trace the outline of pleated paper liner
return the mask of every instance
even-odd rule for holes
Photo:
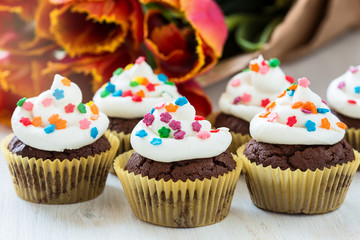
[[[245,178],[250,195],[253,202],[257,207],[270,211],[297,214],[295,213],[316,214],[330,212],[340,207],[344,200],[351,182],[360,162],[359,153],[355,150],[355,160],[341,165],[332,166],[331,168],[318,169],[314,171],[309,170],[305,171],[297,170],[293,171],[289,169],[283,170],[279,168],[274,169],[270,166],[265,167],[261,164],[252,163],[243,153],[245,146],[244,144],[238,151],[238,155],[243,161]]]
[[[347,128],[346,131],[345,138],[346,140],[355,150],[360,151],[360,129],[351,128]]]
[[[237,156],[233,155],[237,164],[234,170],[216,178],[200,180],[198,179],[194,181],[187,180],[186,182],[169,180],[169,181],[150,179],[147,177],[143,177],[139,174],[130,173],[124,169],[127,162],[134,151],[132,150],[117,157],[114,163],[115,170],[121,182],[126,195],[134,214],[141,220],[158,225],[170,227],[196,227],[208,225],[216,223],[222,220],[228,215],[236,185],[242,166],[241,160]]]
[[[109,169],[112,163],[118,148],[119,144],[117,137],[107,131],[105,134],[111,144],[111,148],[105,152],[84,158],[70,160],[66,159],[61,161],[57,159],[53,161],[46,159],[47,160],[19,156],[8,150],[9,141],[13,138],[14,134],[5,137],[1,143],[1,149],[9,168],[16,193],[21,198],[30,202],[52,204],[63,204],[80,202],[89,200],[95,198],[103,192]]]
[[[230,132],[232,136],[232,141],[229,147],[227,148],[234,154],[236,154],[236,150],[242,145],[250,141],[251,139],[250,135],[248,134],[244,135],[240,133],[236,133],[232,131],[230,131]],[[214,112],[216,113],[211,113],[206,119],[210,122],[212,126],[214,126],[217,115],[221,112]]]
[[[118,152],[116,153],[116,157],[117,156],[132,149],[130,142],[131,133],[125,134],[127,133],[121,132],[111,131],[111,133],[117,137],[119,141],[120,142]],[[109,171],[110,173],[115,175],[116,174],[112,163]]]

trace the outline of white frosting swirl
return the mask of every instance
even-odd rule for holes
[[[129,65],[118,75],[115,71],[109,82],[97,91],[93,100],[99,107],[101,111],[111,117],[127,118],[128,119],[141,117],[151,110],[152,107],[157,104],[163,102],[171,101],[176,98],[180,97],[176,87],[173,83],[167,81],[167,77],[163,74],[156,75],[148,64],[140,56],[134,65]],[[126,92],[131,91],[132,95],[138,95],[137,99],[134,99],[133,96],[127,96]],[[103,91],[106,89],[110,91]]]
[[[307,86],[311,83],[305,78],[301,78],[298,85],[294,84],[285,91],[273,102],[269,105],[266,111],[255,116],[250,123],[250,133],[253,138],[260,142],[265,142],[275,144],[291,144],[314,145],[319,145],[323,144],[330,145],[337,143],[343,139],[345,132],[346,125],[339,121],[337,117],[331,113],[328,107],[317,94],[313,93]]]
[[[356,67],[350,67],[348,71],[342,75],[331,82],[327,90],[327,98],[330,105],[332,107],[338,112],[348,117],[360,119],[360,65]]]
[[[219,106],[222,112],[232,115],[245,120],[249,121],[258,113],[264,110],[264,108],[270,101],[274,100],[279,92],[290,85],[291,77],[285,75],[279,66],[278,67],[279,61],[276,59],[264,60],[261,55],[256,59],[252,60],[250,63],[250,70],[239,73],[232,78],[227,85],[226,90],[221,96],[219,102]]]
[[[91,103],[87,105],[82,104],[82,93],[78,86],[67,79],[57,74],[50,89],[42,93],[36,97],[27,99],[23,98],[18,102],[18,106],[13,113],[11,121],[13,130],[16,136],[27,145],[38,149],[50,151],[62,151],[66,149],[77,149],[95,142],[107,130],[109,123],[107,116],[99,111],[95,104]]]
[[[164,103],[154,108],[151,113],[146,114],[143,120],[139,122],[133,130],[131,136],[131,144],[135,151],[147,158],[161,162],[170,162],[193,159],[213,157],[218,155],[225,151],[230,145],[232,138],[227,128],[220,128],[216,130],[211,130],[211,126],[210,122],[200,117],[195,115],[195,108],[189,103],[185,97],[181,97],[175,101],[166,104]]]

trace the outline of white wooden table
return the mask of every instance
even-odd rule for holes
[[[342,207],[336,211],[327,214],[311,216],[278,214],[264,211],[255,207],[250,200],[243,177],[241,176],[237,186],[230,212],[227,218],[218,224],[194,229],[175,229],[156,226],[138,220],[132,213],[119,180],[113,175],[109,175],[106,187],[102,195],[95,199],[87,202],[69,205],[45,205],[29,203],[18,198],[13,188],[9,172],[5,161],[1,154],[0,163],[0,240],[15,239],[59,239],[63,240],[68,239],[171,239],[265,239],[360,239],[360,171],[355,177]],[[315,53],[291,63],[283,64],[282,67],[285,72],[295,77],[307,76],[312,82],[310,86],[324,98],[326,87],[331,80],[345,71],[350,64],[356,65],[360,63],[360,31],[355,31],[340,38]],[[226,82],[222,82],[206,89],[213,100],[216,108],[218,98],[225,87]],[[0,125],[0,139],[10,132],[9,128]]]

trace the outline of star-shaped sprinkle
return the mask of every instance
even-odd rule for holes
[[[345,87],[346,83],[345,85],[345,82],[341,81],[343,82],[339,82],[337,86],[337,88],[341,89]]]
[[[280,65],[280,63],[279,59],[275,58],[271,58],[270,60],[269,58],[269,66],[272,68],[274,68]]]
[[[360,86],[358,86],[354,88],[355,93],[359,94],[360,92]]]
[[[107,87],[106,85],[105,90],[109,92],[110,93],[114,93],[115,91],[115,85],[110,82],[108,82]]]
[[[172,117],[168,112],[163,112],[165,113],[161,113],[160,116],[160,121],[167,123],[169,123],[169,122]]]
[[[176,105],[181,106],[182,106],[188,103],[188,99],[187,101],[186,97],[179,97],[175,102]]]
[[[145,59],[145,57],[141,56],[139,56],[135,61],[136,64],[141,64]]]
[[[150,92],[155,91],[155,85],[149,82],[148,84],[147,82],[146,89]]]
[[[267,74],[270,69],[271,68],[267,65],[262,65],[261,67],[260,65],[259,73],[263,75]]]
[[[123,93],[122,90],[118,90],[119,91],[115,91],[113,94],[114,97],[121,97]]]
[[[251,101],[251,96],[252,98],[251,94],[244,93],[241,98],[241,99],[243,103],[247,103]]]
[[[162,109],[165,105],[165,103],[160,103],[158,104],[157,104],[154,108],[158,110]]]
[[[34,117],[31,123],[33,126],[38,127],[42,122],[41,118],[39,115],[38,117]]]
[[[142,120],[144,124],[145,122],[146,126],[148,126],[152,125],[153,122],[155,118],[154,115],[153,115],[149,113],[145,115],[143,120]]]
[[[285,78],[285,80],[292,84],[295,83],[295,79],[292,77],[288,75],[286,75]]]
[[[27,101],[23,103],[23,108],[28,111],[32,111],[34,104],[28,101]]]
[[[174,135],[175,139],[179,140],[183,139],[185,134],[186,134],[186,132],[181,130],[179,130],[175,132]]]
[[[123,91],[122,97],[133,96],[133,94],[131,90],[125,90],[127,91]]]
[[[174,103],[169,103],[169,104],[165,106],[166,110],[169,112],[176,112],[178,108],[178,105],[172,104]]]
[[[94,126],[91,130],[90,136],[94,139],[98,136],[98,129],[95,127]]]
[[[155,146],[158,145],[160,145],[162,143],[162,139],[158,138],[153,138],[150,143]]]
[[[162,73],[157,76],[159,81],[164,82],[165,83],[168,79],[168,77],[164,74]]]
[[[113,72],[113,76],[115,76],[119,75],[123,72],[123,68],[118,68]]]
[[[272,122],[277,119],[278,115],[277,113],[273,112],[269,114],[267,118],[268,123],[269,122]]]
[[[323,108],[317,108],[317,112],[321,114],[325,114],[325,113],[329,112],[329,109]]]
[[[55,125],[51,124],[47,125],[44,129],[45,133],[48,134],[49,134],[55,131]]]
[[[172,120],[169,125],[173,130],[177,130],[181,129],[181,122],[176,120]]]
[[[354,74],[358,72],[360,70],[356,67],[352,66],[350,66],[349,71]]]
[[[68,113],[73,113],[75,108],[75,105],[74,105],[70,103],[64,107],[65,112]]]
[[[25,102],[26,102],[27,98],[25,97],[21,99],[17,102],[17,106],[22,107]]]
[[[86,118],[83,119],[79,121],[80,129],[88,129],[91,123],[91,121],[90,121]]]
[[[87,112],[86,109],[85,105],[82,103],[81,102],[78,106],[78,108],[79,112],[84,114],[85,113]]]
[[[66,128],[67,121],[63,119],[59,118],[59,114],[54,114],[50,116],[48,120],[51,125],[55,125],[57,130],[64,129]]]
[[[234,105],[238,104],[241,100],[241,98],[242,97],[238,96],[234,98],[233,103]]]
[[[201,125],[198,121],[196,121],[192,123],[192,127],[193,131],[199,132],[200,131],[202,126]]]
[[[344,123],[342,122],[338,122],[336,123],[338,127],[345,130],[347,127],[348,126]]]
[[[21,117],[20,121],[19,122],[23,124],[24,126],[28,126],[32,124],[30,123],[32,123],[30,119],[25,117]]]
[[[135,102],[142,102],[142,97],[138,96],[139,95],[135,95],[132,97],[132,101]]]
[[[111,92],[109,92],[105,89],[100,93],[100,97],[103,98],[107,97],[110,93]]]
[[[238,79],[235,79],[231,81],[231,85],[232,87],[236,87],[240,86],[241,82],[241,80],[237,78]]]
[[[260,71],[258,70],[260,69],[258,64],[256,62],[255,64],[251,64],[250,66],[250,70],[256,72]]]
[[[295,124],[296,124],[297,121],[296,116],[290,116],[292,117],[288,117],[286,125],[290,126],[291,127]]]
[[[61,81],[64,86],[69,87],[71,85],[71,81],[69,79],[65,78],[64,77]]]
[[[52,95],[57,99],[55,100],[60,100],[60,99],[64,98],[64,90],[56,89],[55,89]]]
[[[148,133],[143,129],[138,131],[134,134],[137,136],[141,138],[142,138],[148,135]]]
[[[195,115],[195,116],[194,120],[198,121],[205,120],[205,117],[199,115]]]
[[[261,106],[265,108],[270,102],[270,99],[266,98],[267,99],[262,99],[261,102]]]
[[[140,96],[142,98],[146,97],[145,96],[145,94],[143,90],[141,90],[135,93],[137,94],[134,95]]]
[[[306,129],[307,127],[307,131],[311,132],[316,130],[316,126],[315,122],[314,122],[310,120],[308,120],[305,124]]]
[[[197,137],[203,140],[204,140],[210,137],[211,135],[209,132],[205,131],[200,131],[197,135]]]
[[[348,100],[347,102],[350,104],[355,104],[358,103],[354,100]]]
[[[298,85],[304,88],[308,87],[309,84],[310,86],[310,82],[307,78],[303,77],[303,78],[298,79]]]
[[[330,123],[327,118],[323,118],[322,120],[321,118],[321,126],[319,127],[329,130],[330,128]]]

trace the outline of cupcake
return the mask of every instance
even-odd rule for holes
[[[100,110],[108,116],[110,121],[109,128],[111,132],[119,138],[120,142],[119,153],[130,150],[131,149],[130,140],[130,133],[137,123],[141,120],[143,116],[151,110],[153,106],[159,103],[173,100],[180,96],[174,83],[168,81],[168,78],[163,74],[155,75],[151,67],[144,61],[145,57],[139,57],[134,64],[127,65],[124,69],[120,68],[114,71],[113,75],[108,83],[107,83],[95,93],[93,100]]]
[[[103,192],[109,169],[119,145],[118,139],[109,132],[105,133],[109,123],[107,116],[99,111],[96,105],[90,102],[86,105],[82,103],[82,94],[78,86],[60,75],[55,75],[53,83],[50,89],[33,98],[19,100],[11,120],[14,133],[4,138],[1,143],[1,149],[7,162],[12,178],[16,192],[21,199],[38,203],[57,204],[74,203],[88,200],[96,197]]]
[[[241,161],[233,156],[227,149],[231,141],[231,136],[227,128],[211,129],[211,124],[202,117],[195,115],[195,110],[185,97],[180,97],[176,101],[158,104],[136,125],[131,135],[131,145],[135,149],[124,153],[117,157],[114,163],[115,170],[121,182],[131,207],[135,215],[142,220],[159,225],[173,227],[197,227],[212,224],[220,221],[226,217],[229,211],[236,184],[241,170]]]
[[[358,151],[360,150],[360,65],[356,67],[350,67],[348,71],[342,75],[331,82],[327,90],[327,96],[328,102],[331,107],[333,112],[337,115],[340,120],[347,124],[348,128],[346,130],[345,139],[349,142],[352,147]]]
[[[249,122],[255,115],[263,111],[270,102],[275,99],[278,93],[289,86],[294,82],[293,78],[285,75],[279,66],[280,63],[278,59],[273,58],[268,61],[263,59],[261,55],[258,58],[251,61],[249,68],[234,76],[227,85],[226,90],[221,96],[219,101],[219,105],[221,112],[216,116],[215,123],[215,127],[223,126],[229,128],[233,136],[233,140],[230,149],[234,154],[238,147],[251,139],[249,133]]]
[[[253,139],[238,149],[238,154],[243,160],[245,178],[252,201],[257,207],[275,212],[312,214],[325,213],[339,208],[343,202],[353,177],[360,162],[358,152],[353,150],[351,146],[343,139],[345,132],[346,125],[339,120],[336,116],[332,114],[327,106],[320,97],[311,91],[308,86],[310,82],[305,78],[300,78],[297,83],[292,85],[267,106],[266,110],[253,118],[250,123],[250,133]]]

